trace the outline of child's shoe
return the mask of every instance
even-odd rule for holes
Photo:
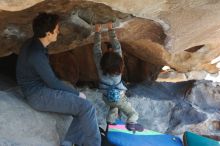
[[[144,127],[140,124],[136,123],[128,123],[127,122],[126,127],[129,131],[136,131],[140,132],[144,131]]]

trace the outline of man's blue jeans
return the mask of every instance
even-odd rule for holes
[[[65,140],[70,141],[74,144],[89,146],[101,146],[101,139],[100,135],[96,116],[96,112],[94,106],[88,101],[79,97],[72,93],[64,91],[56,90],[48,88],[45,87],[31,95],[32,96],[27,97],[28,103],[35,109],[39,111],[48,112],[53,112],[61,114],[65,114],[72,115],[74,118],[71,124],[65,137]]]

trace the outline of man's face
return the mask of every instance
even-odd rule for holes
[[[49,34],[48,38],[50,42],[55,42],[57,39],[57,37],[59,33],[59,26],[58,23],[53,31],[53,33],[49,32]]]

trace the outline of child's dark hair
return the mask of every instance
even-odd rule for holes
[[[112,47],[112,45],[110,43],[106,43],[107,47],[107,49],[113,48]]]
[[[119,54],[112,51],[109,51],[105,53],[104,54],[101,59],[100,64],[103,74],[105,75],[109,74],[110,75],[115,75],[120,74],[124,71],[123,70],[124,63],[122,58]]]
[[[43,12],[42,12],[38,14],[39,15],[35,17],[33,21],[32,26],[34,34],[34,37],[38,38],[45,37],[47,32],[49,32],[53,33],[53,31],[58,23],[59,21],[59,16],[56,14],[49,13]]]

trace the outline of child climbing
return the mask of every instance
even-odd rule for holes
[[[103,54],[102,55],[101,44],[101,24],[96,24],[95,27],[95,31],[93,51],[95,63],[97,68],[100,82],[99,81],[99,86],[103,94],[103,99],[105,102],[110,108],[106,119],[108,124],[114,124],[116,120],[118,117],[118,110],[119,110],[124,113],[127,117],[126,126],[127,129],[131,131],[143,131],[144,129],[142,125],[137,123],[138,118],[138,114],[132,106],[130,102],[128,102],[125,93],[127,89],[124,85],[122,81],[122,75],[124,64],[122,56],[122,52],[120,43],[119,42],[115,33],[115,31],[113,28],[112,22],[110,22],[106,25],[108,26],[108,31],[109,37],[111,44],[108,45],[108,51]]]

